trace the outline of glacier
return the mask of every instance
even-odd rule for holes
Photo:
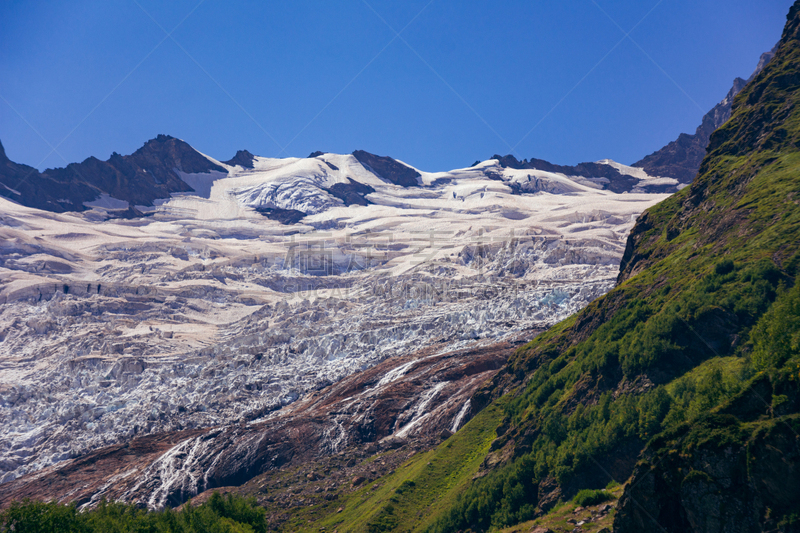
[[[613,287],[628,234],[638,214],[668,195],[647,193],[646,181],[662,179],[635,172],[643,185],[624,195],[603,190],[592,177],[503,168],[495,159],[447,172],[427,173],[397,161],[416,176],[416,184],[397,184],[352,155],[323,154],[307,158],[253,158],[253,169],[208,160],[228,171],[180,175],[196,192],[176,194],[152,208],[137,206],[149,216],[127,220],[106,218],[104,211],[120,205],[111,197],[87,205],[93,209],[82,213],[53,213],[22,206],[0,197],[0,483],[99,448],[144,434],[266,420],[305,395],[390,358],[428,347],[441,352],[502,342],[520,342],[580,309]],[[425,415],[424,406],[398,431],[407,433]],[[293,213],[293,224],[266,216],[276,211]]]

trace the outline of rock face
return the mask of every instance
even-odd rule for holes
[[[353,151],[353,156],[367,168],[374,172],[375,174],[391,183],[405,187],[414,187],[420,185],[417,180],[420,176],[419,172],[412,168],[389,157],[379,156],[360,150]]]
[[[727,441],[707,441],[697,446],[685,446],[692,437],[688,435],[685,443],[669,443],[672,451],[648,452],[635,469],[630,485],[621,498],[614,526],[615,533],[630,533],[657,529],[671,533],[688,532],[729,532],[796,531],[795,525],[779,524],[780,519],[797,511],[796,497],[800,492],[800,445],[797,438],[797,425],[774,422],[751,434],[732,416],[720,416],[705,421],[702,429],[732,437]]]
[[[434,347],[425,351],[391,359],[309,395],[262,421],[211,428],[172,432],[132,439],[128,442],[97,450],[86,455],[0,485],[0,507],[27,497],[44,500],[75,501],[82,505],[93,505],[103,498],[139,503],[152,508],[178,505],[209,488],[239,485],[266,471],[298,466],[329,456],[347,454],[368,445],[370,455],[411,444],[419,449],[428,448],[440,440],[442,433],[455,431],[471,418],[470,397],[478,386],[493,375],[505,362],[513,347],[509,344],[498,344],[484,348],[441,353]]]
[[[632,165],[643,169],[650,175],[673,177],[683,184],[689,183],[695,178],[705,155],[712,133],[730,119],[732,106],[735,98],[744,87],[757,76],[775,55],[777,46],[770,51],[762,54],[756,69],[748,79],[736,78],[730,91],[722,101],[703,117],[701,124],[693,135],[683,133],[674,141]]]
[[[569,176],[581,176],[594,181],[604,189],[617,193],[630,192],[640,183],[640,178],[621,172],[619,168],[602,162],[592,163],[584,163],[574,166],[568,166],[556,165],[543,160],[533,158],[529,160],[518,161],[513,155],[500,156],[495,154],[492,159],[497,159],[504,168],[525,169],[534,169],[563,174]],[[668,183],[669,190],[661,190],[657,192],[676,192],[676,183]],[[658,176],[658,174],[651,174],[651,176]]]
[[[0,146],[0,195],[23,205],[58,212],[87,210],[86,204],[98,200],[104,194],[119,202],[122,209],[126,209],[130,206],[152,206],[155,200],[170,197],[171,193],[193,191],[191,187],[181,179],[178,172],[191,173],[225,172],[224,168],[215,164],[181,140],[165,135],[159,135],[131,155],[123,156],[115,153],[106,161],[91,157],[80,163],[73,163],[64,168],[48,169],[41,173],[31,167],[14,163],[7,158],[4,151]]]

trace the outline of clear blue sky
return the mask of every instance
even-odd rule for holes
[[[497,153],[542,158],[562,165],[607,158],[630,164],[684,132],[693,133],[703,114],[725,96],[735,76],[748,77],[761,54],[778,41],[792,0],[534,0],[497,2],[460,0],[229,1],[211,0],[122,0],[84,1],[6,0],[0,3],[0,138],[10,158],[42,169],[82,160],[92,155],[105,159],[114,151],[129,154],[160,132],[176,136],[217,159],[227,159],[243,148],[262,156],[302,156],[316,150],[345,153],[358,149],[395,157],[429,171],[463,167]]]

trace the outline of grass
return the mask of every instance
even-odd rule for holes
[[[452,506],[456,498],[470,483],[488,452],[491,443],[496,437],[495,430],[500,420],[503,402],[491,405],[482,411],[466,425],[434,450],[417,454],[389,475],[374,481],[349,494],[344,494],[337,500],[312,507],[297,513],[282,528],[288,531],[319,531],[323,528],[328,531],[349,532],[393,531],[424,531],[435,516]]]
[[[605,528],[611,531],[616,510],[616,501],[622,494],[625,487],[621,485],[616,485],[607,489],[610,498],[604,502],[593,505],[580,505],[572,501],[559,504],[548,513],[540,518],[497,530],[500,533],[528,533],[538,526],[549,529],[555,533],[567,533],[575,530],[575,525],[566,521],[572,519],[576,522],[594,517],[592,521],[581,526],[584,532],[598,532]],[[613,508],[602,517],[598,510],[604,506],[608,502]],[[580,507],[585,508],[581,511],[575,512]]]
[[[598,490],[590,489],[583,489],[577,493],[573,500],[578,506],[586,507],[596,505],[610,500],[614,498],[612,494],[606,490],[602,489]]]

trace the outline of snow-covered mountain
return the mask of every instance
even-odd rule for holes
[[[613,286],[629,230],[638,214],[663,198],[664,179],[607,160],[590,165],[621,175],[631,186],[621,193],[608,190],[609,178],[532,169],[515,169],[494,159],[449,172],[427,173],[390,158],[359,152],[348,155],[317,153],[308,158],[269,159],[242,152],[225,163],[199,153],[177,140],[163,136],[151,142],[170,143],[168,150],[146,145],[136,156],[117,156],[114,171],[137,163],[129,180],[115,190],[92,184],[92,199],[75,198],[48,212],[0,198],[0,482],[138,435],[259,420],[308,393],[393,356],[412,353],[425,346],[443,352],[523,339],[578,310]],[[133,194],[137,177],[171,166],[173,177],[167,197],[142,205]],[[51,212],[77,205],[81,212]],[[164,175],[151,183],[166,184]]]

